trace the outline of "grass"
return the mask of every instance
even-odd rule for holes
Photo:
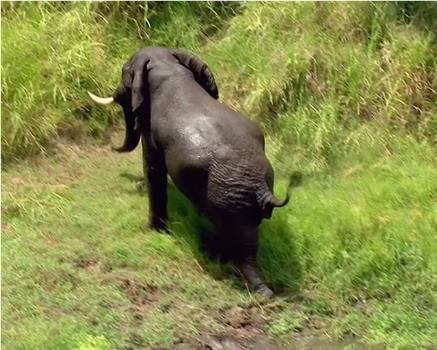
[[[44,152],[55,135],[66,135],[77,140],[88,134],[101,137],[114,120],[114,114],[103,113],[87,99],[86,91],[91,90],[104,95],[111,95],[119,79],[122,64],[141,46],[155,44],[177,38],[171,45],[192,48],[200,44],[203,36],[215,33],[221,26],[219,19],[231,16],[238,5],[209,3],[205,5],[194,3],[163,4],[155,3],[71,3],[62,5],[51,3],[2,3],[2,111],[5,116],[2,131],[2,160],[6,162],[31,154]],[[195,27],[191,28],[189,23],[195,23]],[[149,30],[153,24],[155,31]],[[161,26],[155,23],[160,20]]]
[[[203,333],[224,334],[240,331],[230,314],[263,316],[251,327],[283,343],[297,342],[299,335],[328,335],[334,339],[354,334],[368,344],[379,343],[390,349],[435,347],[437,321],[435,308],[437,247],[434,243],[437,229],[436,136],[435,4],[419,3],[266,3],[67,3],[2,3],[2,228],[3,282],[2,343],[5,349],[56,349],[167,348],[181,340],[200,338]],[[268,302],[249,294],[230,268],[206,259],[199,247],[199,233],[208,225],[174,187],[170,191],[171,236],[145,230],[147,199],[134,190],[134,181],[140,174],[140,155],[116,156],[83,135],[90,134],[107,141],[107,127],[120,118],[116,109],[103,109],[92,104],[85,95],[88,89],[107,96],[118,82],[121,65],[137,47],[150,44],[185,47],[197,53],[209,64],[217,79],[222,100],[262,123],[267,135],[267,151],[277,173],[276,192],[283,195],[289,172],[299,170],[305,174],[302,186],[294,190],[291,206],[276,210],[271,220],[262,223],[259,261],[266,280],[279,292],[279,298]],[[82,147],[58,139],[59,135],[82,141]]]
[[[45,161],[39,171],[23,167],[19,174],[4,174],[4,183],[15,184],[14,192],[4,187],[3,205],[5,216],[3,231],[3,280],[4,314],[3,344],[15,349],[38,348],[54,349],[79,347],[83,339],[95,339],[90,337],[103,337],[105,343],[120,345],[137,337],[147,346],[158,342],[173,342],[175,338],[166,332],[170,326],[173,330],[174,317],[184,318],[181,331],[191,334],[211,310],[210,300],[215,299],[214,307],[244,303],[244,288],[240,292],[236,287],[237,282],[223,283],[206,273],[197,261],[199,253],[188,243],[190,223],[196,215],[191,209],[173,217],[173,225],[178,234],[171,236],[154,233],[145,234],[142,228],[146,218],[147,201],[134,190],[134,183],[122,174],[131,174],[139,157],[121,158],[103,152],[94,152],[87,156],[81,152],[77,157]],[[186,200],[181,203],[180,194],[172,206],[187,206]],[[145,319],[137,326],[135,316],[144,313]],[[65,217],[65,226],[60,229],[58,221]],[[47,178],[47,172],[55,175]],[[208,324],[215,325],[212,318]],[[188,220],[181,219],[188,215]]]
[[[128,346],[169,346],[178,340],[198,336],[204,332],[225,332],[230,330],[220,317],[223,311],[238,306],[244,309],[255,307],[266,316],[265,331],[273,337],[290,342],[294,333],[323,321],[325,332],[335,338],[352,332],[369,342],[382,343],[395,348],[405,345],[419,347],[433,344],[435,336],[435,245],[430,244],[435,234],[437,208],[435,204],[437,189],[432,178],[435,168],[432,161],[434,154],[425,146],[414,146],[403,139],[391,153],[368,160],[355,155],[330,173],[321,173],[307,178],[302,186],[295,190],[292,205],[274,213],[273,219],[262,224],[259,260],[265,278],[283,296],[270,302],[254,299],[235,277],[230,267],[218,265],[202,256],[197,237],[204,224],[185,198],[174,189],[170,191],[171,236],[143,231],[147,210],[147,200],[134,190],[134,179],[140,175],[139,153],[121,157],[98,147],[84,149],[72,148],[41,160],[36,165],[30,160],[3,173],[3,344],[6,349],[110,348]],[[409,153],[422,155],[414,158]]]
[[[126,52],[132,52],[140,46],[139,40],[135,40],[133,24],[119,24],[123,31],[116,36],[112,33],[110,24],[99,12],[99,5],[90,3],[60,5],[52,3],[17,4],[9,3],[2,3],[3,16],[2,29],[2,112],[5,117],[2,127],[2,157],[4,161],[45,150],[47,143],[57,135],[63,134],[79,140],[86,132],[101,136],[115,115],[103,113],[88,101],[84,103],[87,90],[111,92],[108,86],[114,86],[119,76],[119,68],[127,56]]]

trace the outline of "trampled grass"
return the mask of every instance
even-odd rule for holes
[[[2,4],[2,160],[6,160],[2,188],[2,318],[2,341],[5,349],[91,349],[168,347],[182,339],[193,339],[206,332],[225,334],[234,330],[223,315],[236,307],[262,315],[261,331],[286,343],[307,331],[338,338],[353,334],[366,341],[392,348],[422,348],[435,346],[436,332],[437,202],[435,141],[437,136],[435,4],[365,3],[259,3],[237,4],[203,3],[130,3]],[[267,135],[267,150],[277,173],[276,193],[284,194],[287,175],[295,169],[304,172],[304,183],[293,191],[291,205],[275,211],[272,220],[262,223],[259,261],[266,280],[280,293],[277,299],[265,302],[248,293],[229,266],[222,266],[205,258],[199,246],[199,235],[208,225],[174,187],[170,191],[171,236],[146,231],[143,227],[147,216],[147,199],[133,188],[140,173],[140,155],[118,156],[98,146],[79,146],[57,141],[57,133],[80,139],[85,133],[101,136],[119,115],[116,110],[97,107],[87,99],[86,90],[108,95],[118,82],[121,65],[137,47],[153,44],[184,47],[202,56],[216,76],[222,100],[262,123]],[[43,150],[48,155],[15,162],[10,161]],[[47,146],[56,142],[61,149]]]

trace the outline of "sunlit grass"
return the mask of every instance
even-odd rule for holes
[[[289,174],[296,169],[304,173],[303,185],[293,190],[290,206],[276,210],[271,220],[262,223],[259,262],[266,280],[279,294],[278,300],[260,304],[239,282],[230,266],[222,266],[206,258],[199,246],[199,233],[208,225],[173,186],[170,191],[171,236],[147,231],[143,228],[147,215],[147,199],[135,191],[133,178],[140,176],[140,155],[118,156],[93,148],[52,152],[41,160],[9,161],[3,174],[2,208],[3,346],[12,349],[104,349],[134,345],[138,347],[169,346],[181,338],[196,337],[199,333],[224,331],[219,315],[226,307],[256,305],[267,317],[265,332],[288,343],[293,334],[321,319],[326,334],[337,337],[353,333],[371,343],[382,343],[393,348],[435,346],[437,323],[435,313],[437,248],[435,242],[437,228],[436,135],[435,17],[428,15],[437,9],[434,4],[350,3],[252,3],[235,5],[215,3],[133,3],[2,4],[2,158],[6,160],[48,150],[49,140],[60,133],[77,139],[86,133],[101,135],[119,112],[116,108],[102,109],[88,101],[86,89],[108,96],[118,82],[121,64],[140,46],[152,44],[184,47],[198,54],[208,63],[217,79],[222,100],[262,124],[267,134],[267,152],[277,173],[276,193],[283,195]]]
[[[6,161],[13,157],[43,151],[50,140],[59,133],[74,137],[88,132],[101,135],[115,115],[96,107],[86,97],[86,90],[100,91],[104,94],[111,94],[119,76],[120,64],[129,57],[129,53],[140,46],[139,40],[126,40],[123,36],[129,37],[134,30],[128,27],[115,38],[105,33],[108,22],[99,17],[98,6],[90,4],[66,4],[65,8],[52,4],[43,3],[11,4],[1,3],[5,11],[2,21],[2,157]],[[117,49],[116,53],[110,50],[114,45]]]

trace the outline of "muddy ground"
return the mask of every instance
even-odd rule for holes
[[[345,349],[352,350],[362,350],[366,349],[377,350],[382,350],[383,346],[372,346],[368,344],[361,343],[357,337],[351,335],[342,340],[333,341],[315,330],[309,329],[304,329],[293,335],[292,339],[283,344],[277,342],[267,335],[264,330],[267,319],[263,316],[258,307],[253,307],[246,309],[236,307],[231,309],[223,311],[220,316],[221,320],[226,327],[226,332],[222,334],[203,334],[195,338],[189,339],[181,339],[179,343],[169,348],[158,348],[155,350],[247,350],[341,350]]]

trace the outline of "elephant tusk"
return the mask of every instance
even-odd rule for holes
[[[99,97],[95,95],[88,91],[88,93],[92,100],[99,104],[106,105],[108,105],[115,101],[113,97]]]

